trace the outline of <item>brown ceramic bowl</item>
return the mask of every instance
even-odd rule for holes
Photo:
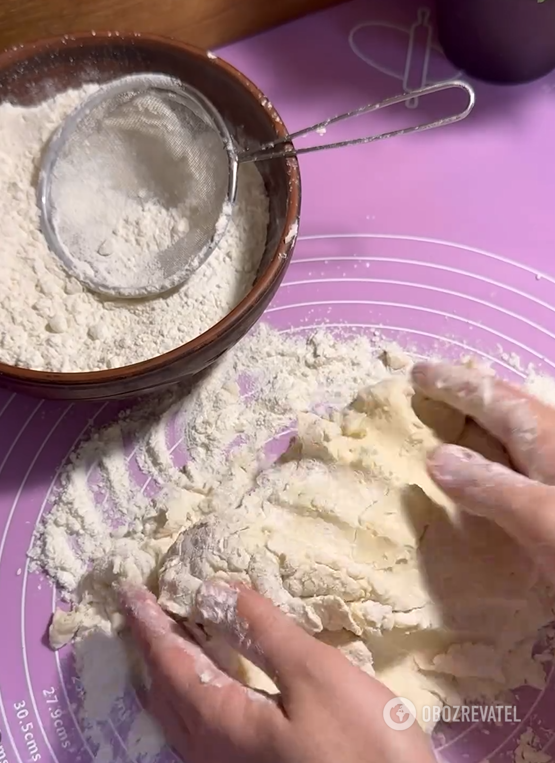
[[[246,77],[224,61],[210,57],[204,51],[168,39],[130,34],[98,33],[54,38],[19,47],[0,54],[0,102],[7,100],[22,105],[33,105],[59,92],[90,82],[106,82],[120,75],[149,71],[180,77],[206,94],[230,124],[239,127],[242,141],[262,143],[287,135],[286,128],[261,91]],[[163,388],[195,374],[208,366],[245,335],[260,317],[277,290],[289,264],[296,238],[292,233],[300,212],[300,179],[298,163],[295,157],[258,163],[270,200],[270,219],[266,247],[255,282],[250,292],[225,318],[200,336],[168,353],[130,366],[102,371],[71,373],[54,373],[29,370],[0,363],[0,384],[15,391],[45,398],[76,400],[97,400],[131,397]]]

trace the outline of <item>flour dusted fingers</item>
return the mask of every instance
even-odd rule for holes
[[[472,451],[458,446],[449,445],[438,448],[428,461],[429,472],[433,478],[453,500],[469,511],[494,521],[526,548],[551,581],[555,583],[555,489],[534,481],[500,464],[491,462]]]
[[[531,478],[551,485],[555,485],[555,410],[519,388],[497,378],[491,369],[441,363],[419,363],[413,367],[412,376],[414,385],[427,396],[446,403],[474,419],[484,428],[500,440],[507,449],[516,468]]]
[[[429,739],[420,728],[410,710],[405,712],[409,720],[399,728],[386,723],[387,713],[404,704],[382,684],[353,665],[337,650],[312,638],[269,601],[250,589],[211,582],[203,585],[197,595],[197,605],[206,625],[210,624],[235,647],[253,656],[253,644],[279,683],[285,682],[286,696],[283,705],[254,692],[222,673],[198,645],[186,640],[179,628],[159,607],[154,596],[145,589],[127,584],[120,585],[119,594],[130,627],[149,667],[152,681],[146,704],[157,719],[180,756],[191,763],[333,763],[433,763],[434,758]],[[252,645],[246,649],[246,639],[251,639]]]
[[[196,595],[196,607],[205,624],[225,639],[229,645],[274,680],[287,701],[288,695],[304,680],[310,681],[313,676],[318,675],[322,660],[340,658],[343,663],[343,658],[333,648],[314,640],[288,616],[257,592],[243,585],[229,585],[222,581],[218,580],[202,584]]]

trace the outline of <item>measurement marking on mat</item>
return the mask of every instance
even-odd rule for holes
[[[62,749],[69,749],[71,744],[65,724],[65,718],[69,716],[69,713],[61,707],[58,698],[56,689],[52,687],[41,692],[46,705],[49,715],[53,722],[52,724],[57,738]]]
[[[2,743],[3,738],[3,734],[0,730],[0,763],[9,763],[9,760],[7,756],[7,752],[5,748]]]
[[[13,707],[19,725],[19,729],[27,752],[27,763],[36,763],[41,760],[42,756],[35,738],[34,729],[34,724],[28,720],[29,716],[29,711],[27,708],[26,701],[22,701],[14,703]]]

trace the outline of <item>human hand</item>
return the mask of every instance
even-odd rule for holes
[[[528,549],[551,581],[555,583],[555,410],[517,387],[497,378],[490,370],[444,364],[420,363],[412,368],[413,385],[428,397],[444,402],[473,419],[504,445],[516,470],[491,462],[472,451],[455,445],[440,446],[429,458],[428,467],[432,478],[456,502],[469,511],[494,521]]]
[[[203,584],[197,595],[197,608],[203,615],[206,627],[269,675],[281,691],[278,699],[254,692],[224,673],[198,644],[189,639],[183,628],[161,610],[154,596],[143,588],[124,586],[120,592],[128,623],[147,664],[151,679],[146,705],[165,731],[168,741],[188,763],[364,763],[435,763],[429,739],[416,723],[406,730],[391,729],[385,723],[383,713],[385,705],[394,695],[378,681],[351,664],[339,651],[311,637],[265,598],[243,586],[231,587],[219,582]]]

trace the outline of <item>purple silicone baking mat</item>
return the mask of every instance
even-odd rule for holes
[[[514,365],[514,355],[548,374],[555,368],[555,265],[554,174],[555,80],[553,76],[523,87],[503,89],[476,83],[477,105],[469,120],[441,130],[302,158],[303,200],[301,235],[289,273],[264,318],[284,331],[308,331],[321,324],[383,334],[423,354],[441,346],[444,355],[480,354],[510,379],[525,375]],[[169,750],[155,758],[130,752],[125,737],[139,706],[118,707],[104,729],[111,753],[105,758],[78,719],[80,687],[72,668],[71,648],[54,655],[42,642],[57,596],[46,581],[29,570],[25,557],[36,523],[48,506],[48,497],[67,455],[90,429],[112,419],[122,405],[48,403],[0,392],[0,606],[2,629],[0,660],[0,762],[5,763],[87,763],[92,760],[132,763],[176,760]],[[263,89],[292,130],[402,90],[458,77],[435,42],[432,11],[425,5],[377,0],[361,0],[315,15],[223,50],[222,55],[249,75]],[[554,748],[552,727],[555,681],[545,690],[523,689],[516,697],[518,722],[509,726],[457,724],[436,742],[439,759],[455,763],[512,762],[518,737],[531,726],[540,749]],[[390,129],[459,110],[464,104],[459,96],[448,93],[360,119],[356,131]],[[343,125],[317,140],[352,137],[353,125]]]

